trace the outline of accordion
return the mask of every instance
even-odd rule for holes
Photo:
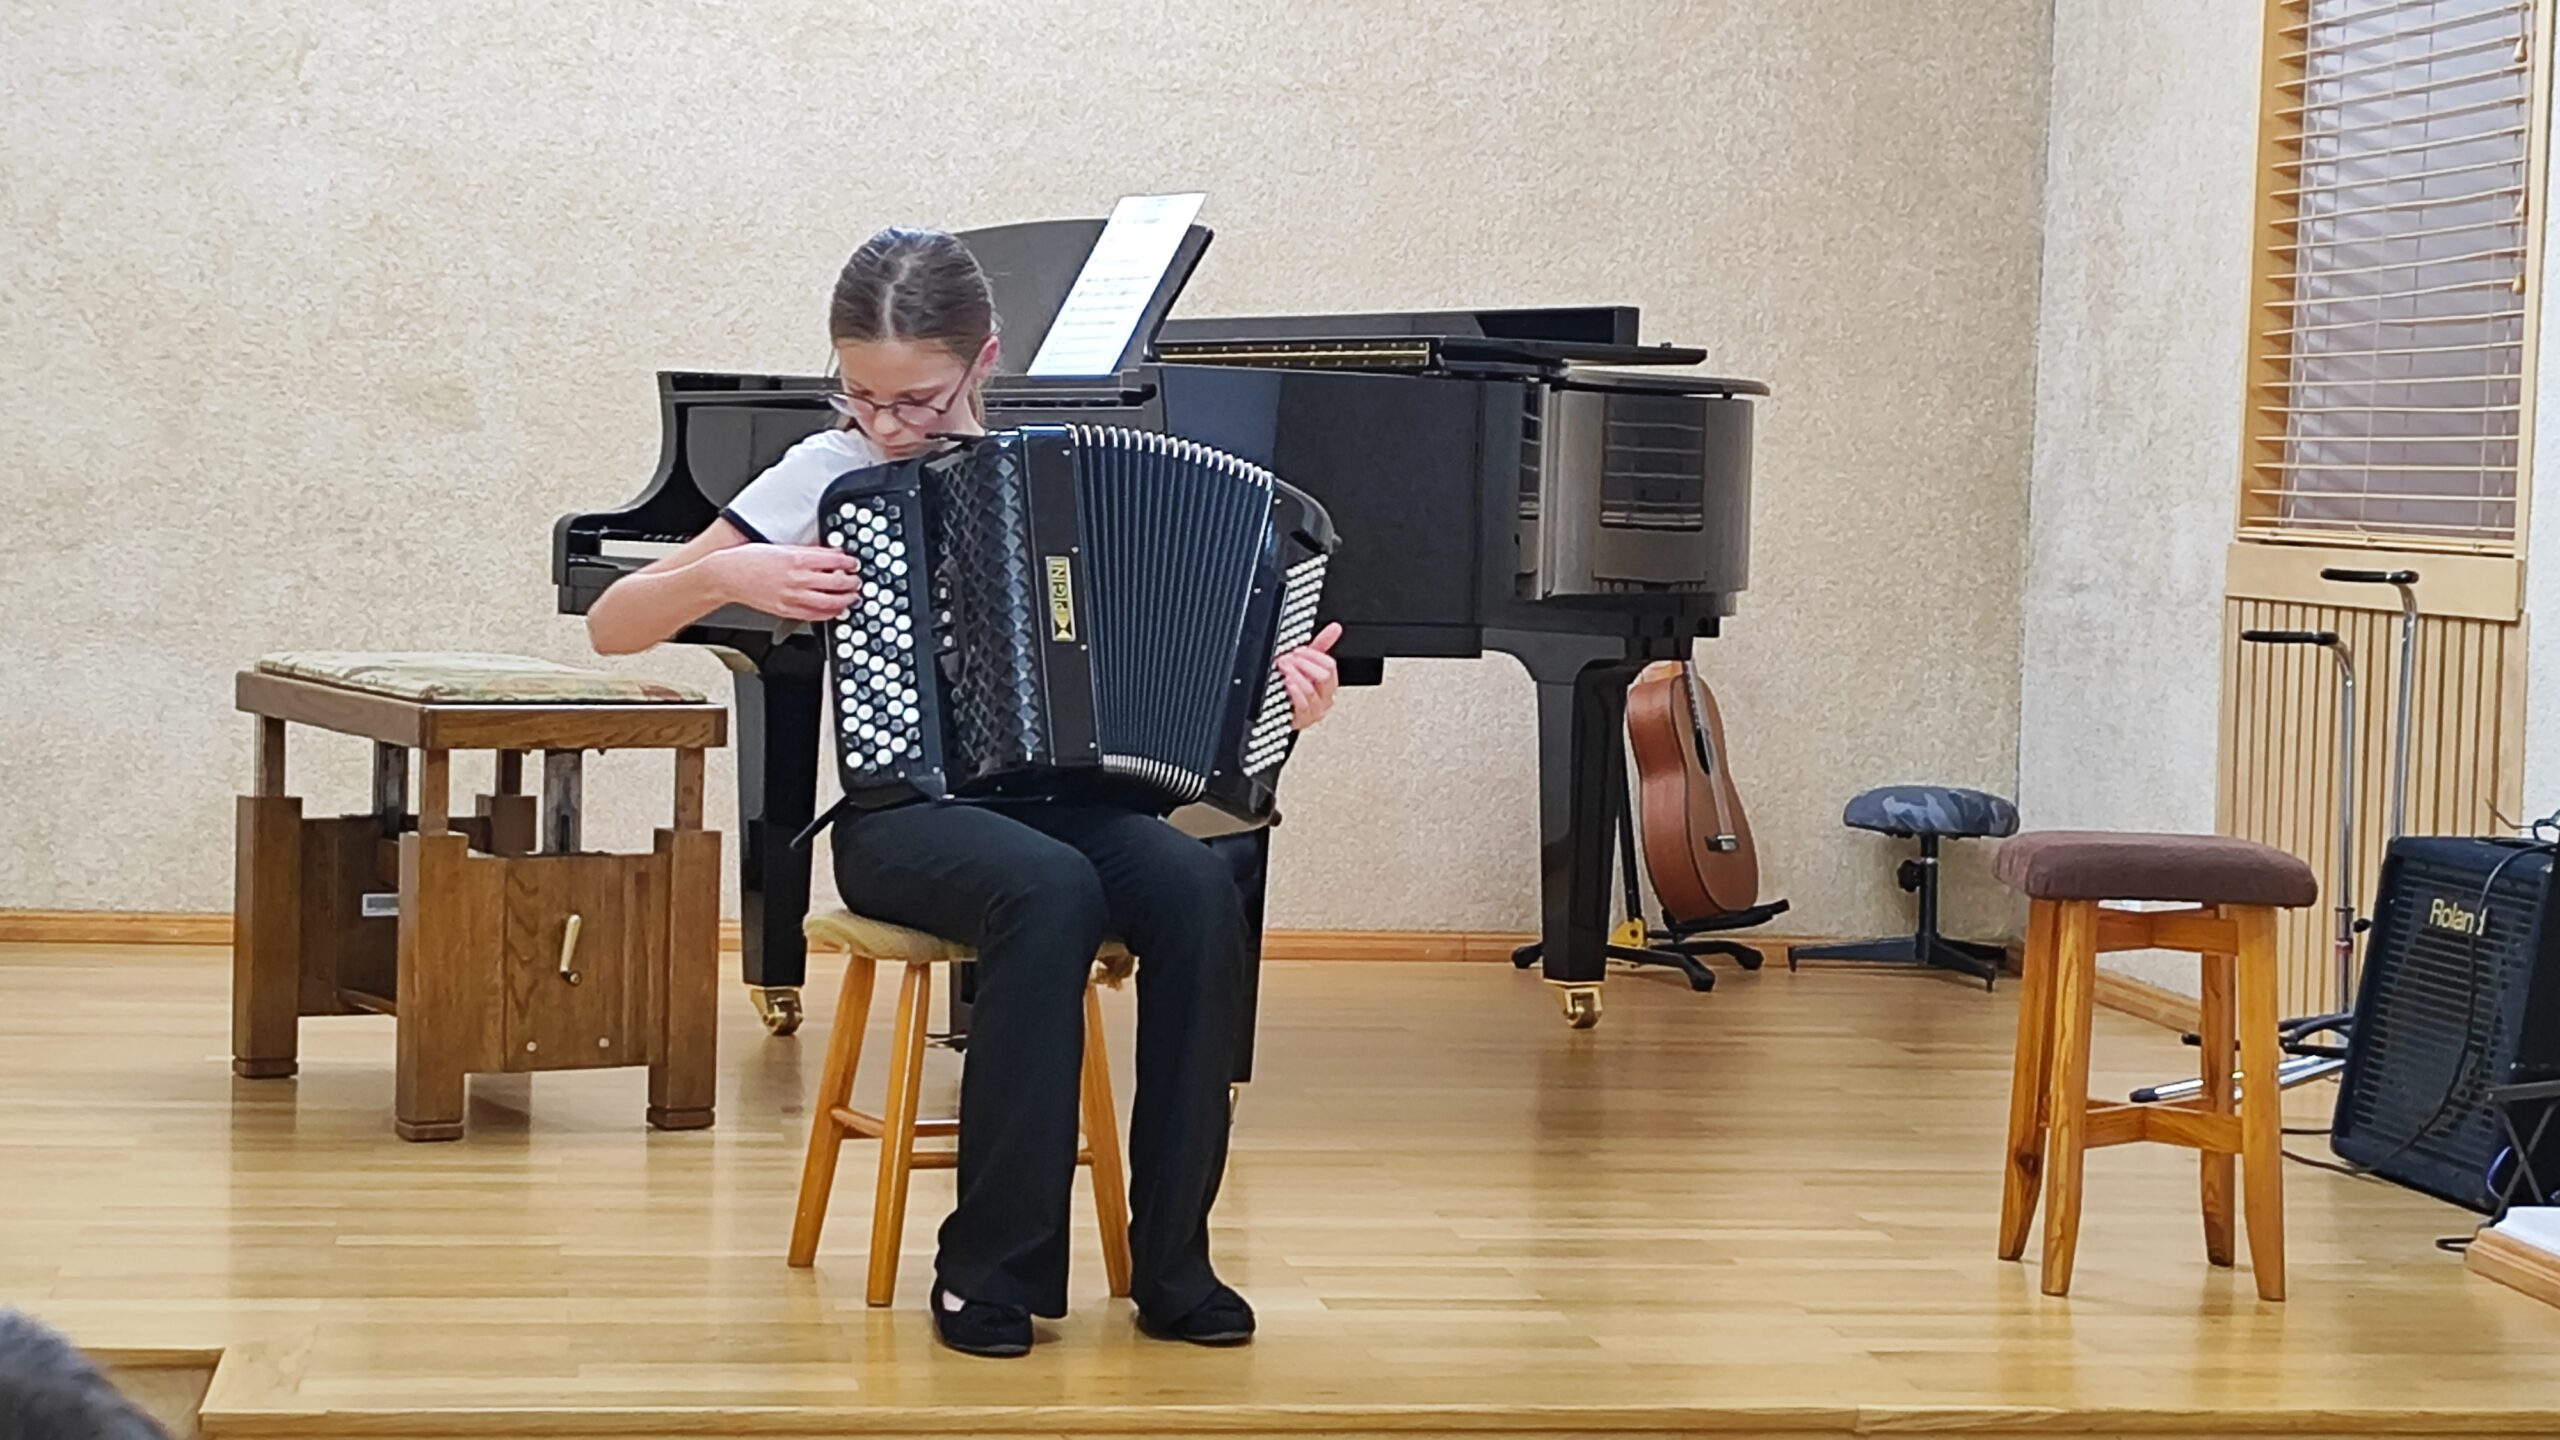
[[[1292,744],[1291,709],[1274,658],[1310,639],[1335,532],[1322,506],[1257,465],[1179,438],[1114,428],[1038,425],[973,437],[952,451],[847,473],[830,483],[820,503],[823,541],[858,560],[864,588],[846,616],[827,625],[835,753],[846,804],[862,810],[927,798],[1053,793],[1090,777],[1163,810],[1203,801],[1245,821],[1270,818],[1278,769]]]

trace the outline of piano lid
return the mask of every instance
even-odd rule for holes
[[[1518,372],[1551,375],[1576,365],[1683,366],[1703,362],[1707,352],[1696,348],[1521,339],[1491,339],[1433,333],[1325,335],[1302,327],[1271,335],[1220,333],[1225,321],[1170,322],[1160,334],[1153,358],[1169,363],[1225,364],[1459,372],[1476,375]],[[1375,317],[1329,317],[1397,322],[1417,317],[1387,315]],[[1288,317],[1242,321],[1251,330]],[[1179,325],[1185,338],[1174,338]]]
[[[1279,339],[1413,337],[1549,343],[1611,347],[1635,347],[1639,338],[1639,312],[1633,306],[1586,306],[1207,318],[1172,320],[1160,331],[1162,339],[1174,341],[1240,338]]]
[[[1447,366],[1494,371],[1511,368],[1550,374],[1577,365],[1688,366],[1705,360],[1703,349],[1639,343],[1639,311],[1633,306],[1577,306],[1264,316],[1172,318],[1170,314],[1213,236],[1207,227],[1193,223],[1151,297],[1117,364],[1122,372],[1149,361],[1431,371]],[[1037,354],[1107,222],[1097,217],[1023,222],[959,232],[988,277],[1005,338],[996,373],[1017,380]]]
[[[1705,351],[1688,347],[1639,344],[1639,312],[1632,306],[1549,307],[1169,319],[1159,331],[1155,357],[1170,362],[1436,369],[1447,366],[1471,369],[1515,367],[1550,373],[1571,365],[1682,366],[1703,362]]]

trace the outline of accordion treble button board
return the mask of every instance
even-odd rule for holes
[[[887,782],[916,782],[928,793],[938,792],[939,745],[934,726],[927,723],[930,635],[918,636],[911,599],[925,580],[920,527],[905,494],[889,491],[840,498],[826,517],[825,541],[856,560],[861,588],[845,615],[831,626],[838,751],[849,778]]]

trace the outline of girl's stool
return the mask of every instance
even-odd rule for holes
[[[842,910],[808,916],[803,930],[811,944],[843,950],[848,959],[816,1101],[787,1263],[798,1268],[813,1264],[843,1142],[851,1135],[881,1140],[870,1242],[867,1302],[884,1307],[893,1301],[911,1171],[955,1167],[955,1149],[918,1147],[919,1139],[957,1136],[958,1118],[917,1118],[934,966],[974,960],[970,947]],[[1131,1290],[1131,1256],[1126,1194],[1098,992],[1087,984],[1081,1106],[1085,1139],[1076,1160],[1090,1169],[1110,1294],[1126,1298]],[[884,1116],[851,1109],[851,1096],[878,967],[885,963],[905,967],[894,1021]],[[1136,959],[1117,942],[1106,942],[1097,954],[1094,981],[1117,987],[1132,973]]]
[[[2075,1259],[2085,1149],[2147,1140],[2202,1150],[2201,1202],[2209,1261],[2227,1267],[2234,1259],[2233,1157],[2245,1171],[2249,1243],[2258,1292],[2268,1301],[2284,1298],[2278,1036],[2274,911],[2313,904],[2319,887],[2309,867],[2291,854],[2254,842],[2219,836],[2058,831],[2026,833],[2006,842],[1995,857],[1994,874],[2031,900],[2010,1108],[1999,1247],[2003,1260],[2021,1257],[2042,1181],[2047,1209],[2041,1288],[2048,1296],[2067,1293]],[[2194,1099],[2168,1105],[2099,1100],[2086,1094],[2097,953],[2146,949],[2185,951],[2202,956],[2201,1065],[2208,1082]],[[2140,911],[2100,909],[2100,901],[2178,901],[2188,908]],[[2239,1109],[2230,1083],[2237,1040]]]

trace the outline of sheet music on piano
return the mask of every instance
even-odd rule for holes
[[[1205,201],[1205,192],[1121,197],[1025,373],[1033,377],[1089,377],[1116,374],[1135,328],[1174,259],[1187,230]]]

